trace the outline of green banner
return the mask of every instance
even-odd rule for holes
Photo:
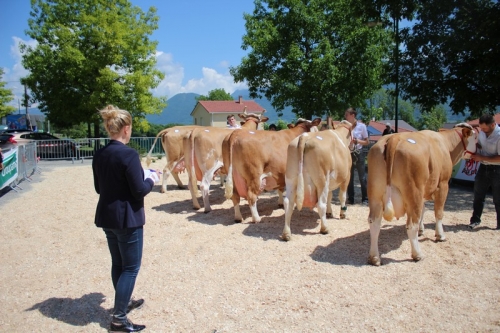
[[[0,189],[2,189],[10,184],[17,179],[18,173],[18,151],[17,147],[3,154],[4,160],[3,158],[3,163],[4,167],[0,174]]]

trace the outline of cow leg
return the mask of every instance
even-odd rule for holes
[[[320,232],[322,234],[328,234],[329,231],[327,226],[326,223],[328,201],[328,197],[331,201],[331,191],[329,191],[327,183],[325,187],[324,186],[323,193],[318,193],[318,201],[317,205],[318,211],[320,218],[321,223]],[[330,211],[331,209],[331,202],[330,204]],[[331,215],[331,210],[330,213]]]
[[[192,184],[191,177],[196,176],[194,175],[189,175],[190,180],[188,182],[188,187],[192,196],[193,208],[197,210],[201,208],[198,201],[197,196],[197,190],[196,192],[197,186],[195,185],[194,187]]]
[[[221,174],[219,175],[220,185],[222,187],[224,187],[226,178],[226,175]]]
[[[200,185],[200,191],[201,189],[204,205],[204,213],[209,213],[211,210],[209,199],[210,179],[212,179],[212,175],[209,175],[210,178],[204,177]]]
[[[333,212],[331,203],[332,197],[332,191],[328,191],[328,196],[326,206],[326,218],[333,218]]]
[[[422,236],[424,232],[424,222],[423,224],[425,209],[425,202],[422,206],[421,215],[420,214],[419,225],[418,236]]]
[[[415,261],[419,261],[424,258],[423,257],[421,253],[418,238],[418,224],[412,222],[412,218],[409,217],[407,223],[407,233],[410,243],[411,247],[412,259]]]
[[[172,176],[173,176],[176,182],[179,189],[186,189],[186,187],[182,182],[179,177],[179,176],[178,172],[174,172],[176,171],[172,172]],[[197,193],[196,194],[197,196]]]
[[[434,206],[435,217],[436,221],[435,228],[435,233],[436,241],[445,241],[446,237],[444,233],[443,226],[444,207],[447,195],[448,195],[448,182],[441,182],[438,190],[435,195]]]
[[[242,221],[243,219],[240,210],[240,198],[239,194],[235,191],[234,190],[233,195],[231,198],[233,203],[234,209],[234,213],[235,213],[234,217],[234,221],[237,223],[243,222]]]
[[[370,229],[370,247],[368,263],[375,266],[381,266],[381,261],[380,256],[378,248],[378,243],[379,235],[381,227],[381,222],[382,218],[381,214],[376,217],[372,217],[372,213],[370,211],[370,215],[368,220]],[[370,206],[372,201],[369,201]]]
[[[342,183],[339,189],[338,199],[339,199],[341,211],[340,209],[340,219],[345,219],[346,217],[346,212],[347,208],[346,204],[347,196],[347,189],[348,183],[344,183],[343,185]]]
[[[291,238],[291,228],[290,230],[291,218],[293,213],[295,202],[296,195],[295,191],[293,192],[288,192],[287,190],[287,194],[283,201],[284,205],[285,215],[285,225],[282,234],[282,239],[288,242]]]
[[[170,173],[166,166],[165,166],[163,170],[162,178],[162,182],[160,192],[162,193],[166,193],[166,182]]]
[[[258,213],[257,206],[257,200],[259,198],[255,194],[248,191],[247,196],[248,194],[247,200],[250,207],[252,218],[252,222],[257,223],[261,222],[261,218]]]
[[[283,192],[282,191],[278,189],[278,208],[283,208],[284,206]]]

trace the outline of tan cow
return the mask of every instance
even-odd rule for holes
[[[251,210],[253,222],[258,223],[261,219],[257,210],[257,204],[258,195],[264,190],[268,191],[278,189],[279,193],[279,206],[283,204],[283,193],[285,186],[285,179],[287,146],[293,139],[303,133],[311,131],[312,128],[316,130],[322,119],[317,117],[314,121],[299,120],[294,128],[278,131],[254,131],[242,130],[232,133],[228,139],[223,142],[223,161],[227,169],[225,196],[232,199],[235,211],[235,222],[242,222],[242,217],[239,205],[241,197],[246,198]]]
[[[200,186],[204,204],[204,212],[207,213],[211,211],[209,199],[209,193],[210,185],[216,173],[223,166],[222,155],[222,144],[225,137],[236,131],[243,129],[252,130],[257,130],[259,123],[268,121],[268,117],[252,113],[249,114],[245,112],[238,115],[243,120],[241,129],[234,129],[210,127],[205,127],[194,129],[191,133],[188,140],[185,140],[185,151],[186,153],[185,160],[189,178],[189,187],[192,195],[193,207],[196,209],[201,209],[198,201],[196,192],[197,186],[197,181],[201,181]]]
[[[201,127],[196,125],[190,125],[188,126],[177,126],[165,129],[158,133],[150,150],[147,156],[146,162],[149,167],[151,160],[151,153],[155,145],[158,138],[161,137],[161,142],[165,152],[166,162],[163,173],[161,189],[161,193],[166,193],[166,182],[171,172],[179,188],[187,188],[183,184],[178,175],[178,173],[185,171],[184,154],[184,149],[183,140],[188,137],[193,129]]]
[[[321,223],[320,233],[325,234],[329,232],[326,223],[326,217],[332,217],[332,208],[331,203],[332,191],[340,187],[339,192],[339,198],[341,206],[340,218],[345,218],[346,204],[346,191],[350,180],[351,158],[349,147],[351,140],[351,131],[352,125],[346,121],[342,121],[335,130],[327,130],[315,133],[305,133],[291,141],[288,147],[285,182],[286,182],[286,195],[284,199],[285,217],[285,223],[282,238],[287,241],[291,238],[290,224],[295,204],[300,211],[304,207],[313,208],[317,205]]]
[[[387,221],[407,215],[406,229],[411,246],[411,255],[414,261],[419,261],[423,257],[419,248],[418,237],[423,231],[423,221],[424,203],[428,200],[433,200],[436,223],[435,228],[436,241],[444,241],[445,237],[442,224],[444,206],[448,192],[448,183],[451,177],[453,167],[461,158],[465,158],[476,150],[477,134],[470,125],[464,123],[456,125],[453,129],[436,132],[425,130],[417,132],[405,132],[382,137],[368,152],[368,181],[367,185],[370,210],[368,220],[370,227],[371,243],[369,257],[369,263],[377,266],[381,263],[378,248],[378,238],[380,231],[382,215]]]

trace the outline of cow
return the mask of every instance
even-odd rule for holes
[[[171,172],[179,188],[184,189],[185,187],[177,174],[185,170],[184,155],[184,149],[183,140],[188,137],[193,129],[201,127],[196,125],[190,125],[188,126],[177,126],[165,129],[158,133],[150,150],[147,155],[146,163],[148,167],[151,161],[151,154],[158,138],[161,137],[161,142],[165,152],[166,162],[163,172],[162,183],[160,193],[166,193],[166,182]]]
[[[411,246],[411,256],[414,261],[420,261],[423,257],[419,247],[418,238],[423,232],[423,223],[424,203],[428,200],[434,200],[434,212],[436,221],[435,232],[436,241],[445,241],[445,237],[442,224],[444,207],[448,192],[448,184],[452,174],[452,168],[462,158],[467,158],[476,151],[477,134],[469,124],[463,123],[457,125],[452,129],[436,132],[428,130],[392,134],[382,137],[368,152],[368,181],[367,185],[369,205],[369,221],[371,242],[368,262],[378,267],[381,263],[378,248],[378,238],[380,231],[382,215],[387,221],[407,215],[406,227]]]
[[[326,217],[332,217],[332,208],[331,203],[332,191],[339,188],[340,212],[340,219],[346,218],[346,192],[350,179],[350,173],[352,161],[349,146],[352,139],[351,135],[352,124],[344,120],[333,130],[327,130],[316,133],[305,133],[292,140],[288,147],[285,181],[286,185],[286,195],[284,199],[285,217],[285,224],[282,235],[283,240],[289,241],[291,237],[290,223],[295,204],[300,211],[304,207],[313,208],[317,205],[321,223],[320,233],[327,234]]]
[[[185,148],[186,156],[185,160],[189,178],[189,188],[191,192],[194,209],[201,209],[198,201],[196,192],[197,186],[197,181],[201,181],[200,186],[204,204],[204,212],[208,214],[211,210],[209,199],[209,191],[211,182],[217,171],[221,169],[222,165],[222,144],[225,137],[236,131],[243,129],[252,130],[257,130],[258,124],[268,121],[268,117],[251,113],[249,114],[245,112],[238,115],[243,120],[241,129],[234,129],[210,127],[205,127],[194,129],[191,133],[188,140],[185,140]]]
[[[235,213],[234,222],[242,222],[242,217],[239,205],[241,197],[246,198],[250,207],[253,222],[258,223],[261,219],[258,213],[256,204],[259,194],[264,190],[268,191],[278,189],[279,195],[279,206],[283,205],[283,193],[285,186],[286,156],[287,152],[285,148],[296,137],[312,129],[317,131],[317,127],[321,121],[321,117],[311,121],[299,119],[294,128],[278,131],[253,131],[241,130],[233,133],[223,142],[223,162],[227,170],[225,197],[233,201]]]

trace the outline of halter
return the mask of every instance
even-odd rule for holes
[[[464,169],[461,172],[469,176],[474,175],[477,173],[479,162],[477,162],[472,159],[469,159],[465,161]],[[455,130],[456,132],[459,136],[461,140],[464,150],[463,156],[464,156],[468,153],[470,154],[474,154],[474,152],[468,151],[463,138],[462,132],[460,131]],[[473,133],[474,132],[476,130],[472,129]]]

